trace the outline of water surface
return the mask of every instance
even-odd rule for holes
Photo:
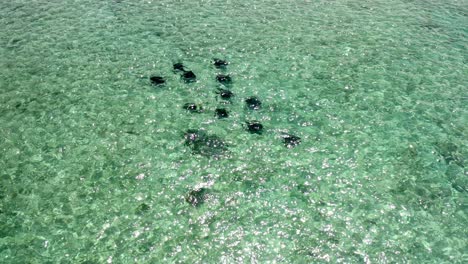
[[[468,155],[467,62],[467,1],[356,1],[271,1],[189,1],[87,0],[35,1],[13,0],[0,2],[0,257],[3,263],[468,263],[467,243],[468,201],[467,159]],[[197,128],[222,140],[227,149],[215,157],[194,151],[184,141],[184,131]],[[215,77],[219,73],[231,74],[232,104],[223,104],[216,92],[221,87]],[[185,83],[171,68],[178,61],[197,74],[197,83]],[[187,193],[201,187],[206,188],[205,202],[195,207],[186,202]],[[245,121],[258,120],[265,126],[262,135],[245,132]],[[287,133],[301,137],[300,145],[286,149],[280,137]],[[248,110],[243,100],[254,95],[263,101],[261,110]],[[182,108],[187,102],[202,105],[203,113],[189,113]],[[226,59],[230,63],[224,71],[213,67],[212,58]],[[148,78],[153,75],[163,76],[167,82],[161,86],[151,85]],[[220,106],[230,110],[229,118],[219,119],[213,113]]]

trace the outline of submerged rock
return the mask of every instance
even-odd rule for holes
[[[150,78],[150,82],[154,85],[160,85],[165,83],[165,79],[163,77],[159,76],[151,76]]]
[[[293,135],[287,134],[282,136],[283,138],[283,142],[287,148],[292,148],[300,144],[301,142],[301,138]]]
[[[260,109],[262,104],[260,100],[256,97],[250,97],[245,100],[245,101],[248,108],[252,110],[256,110]]]
[[[191,148],[193,154],[196,154],[208,157],[218,158],[226,153],[228,149],[226,144],[221,138],[216,135],[210,135],[202,130],[189,129],[185,132],[184,136],[185,140],[185,145]]]
[[[253,134],[262,134],[263,130],[263,125],[260,123],[256,121],[249,121],[251,122],[246,122],[246,127],[247,131],[248,131]]]
[[[200,205],[204,202],[207,197],[207,189],[205,188],[199,188],[197,189],[192,190],[186,195],[185,199],[188,203],[195,207]]]
[[[226,109],[222,108],[217,108],[215,111],[215,117],[216,115],[219,119],[223,118],[227,118],[229,115],[228,111]]]

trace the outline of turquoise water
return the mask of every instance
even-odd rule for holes
[[[380,1],[291,1],[254,1],[116,0],[112,1],[70,0],[36,1],[14,0],[0,2],[0,249],[0,263],[468,263],[468,174],[466,170],[468,155],[468,65],[468,1]],[[184,143],[184,131],[197,128],[222,140],[227,147],[222,156],[200,155]],[[234,98],[226,105],[217,95],[216,73],[230,73]],[[197,74],[197,83],[184,83],[171,67],[178,61]],[[195,207],[186,202],[188,193],[202,187],[206,191],[201,204]],[[256,119],[264,125],[263,135],[246,133],[243,122]],[[295,148],[285,148],[281,137],[285,132],[302,138]],[[243,99],[255,95],[263,102],[260,110],[248,110]],[[203,106],[204,113],[187,113],[182,105],[192,102]],[[213,57],[230,61],[224,72],[212,66]],[[231,113],[225,120],[214,117],[215,108],[226,107]],[[166,85],[154,86],[147,79],[154,74],[165,77]]]

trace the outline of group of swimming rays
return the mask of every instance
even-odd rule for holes
[[[227,150],[227,145],[221,138],[216,135],[206,133],[203,129],[189,129],[184,133],[185,145],[191,148],[193,154],[217,158],[223,155]],[[228,74],[218,74],[215,79],[221,84],[223,88],[218,88],[216,93],[221,99],[230,103],[235,94],[230,89],[232,86],[232,77]],[[194,72],[186,69],[182,62],[173,64],[174,73],[179,73],[182,80],[188,84],[196,82],[197,78]],[[190,191],[186,197],[187,202],[194,206],[201,204],[206,196],[207,188],[199,188]],[[263,126],[259,121],[252,120],[246,121],[244,127],[247,132],[254,134],[263,134]],[[301,143],[301,138],[291,134],[281,134],[285,147],[292,148]],[[262,103],[260,99],[252,95],[244,100],[247,109],[254,111],[261,109]],[[204,112],[201,106],[191,102],[183,105],[183,109],[191,113],[200,113]],[[225,60],[214,58],[213,62],[214,67],[225,72],[229,63]],[[215,116],[220,119],[224,119],[229,117],[229,111],[225,108],[216,108],[214,112]],[[165,79],[160,76],[151,76],[149,79],[152,85],[157,86],[165,85]]]

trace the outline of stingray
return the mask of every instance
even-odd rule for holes
[[[215,111],[215,117],[216,115],[219,119],[226,118],[229,116],[229,112],[226,109],[222,108],[217,108]]]
[[[220,74],[216,76],[216,80],[220,83],[226,85],[228,85],[232,83],[232,78],[228,75]]]
[[[263,126],[260,122],[254,121],[248,121],[250,122],[246,122],[246,130],[251,133],[254,134],[262,134],[263,130]]]
[[[218,91],[215,93],[219,94],[222,99],[227,100],[232,99],[230,98],[234,96],[234,93],[229,90],[225,89],[218,88]]]
[[[216,68],[218,68],[222,69],[226,67],[229,63],[227,61],[215,58],[214,60],[213,58],[213,63]]]
[[[150,78],[150,82],[154,85],[160,85],[165,83],[165,79],[163,77],[159,76],[151,76]]]
[[[201,106],[197,105],[194,103],[187,103],[183,105],[183,109],[184,109],[192,113],[199,113],[203,112],[203,110]]]
[[[186,71],[184,65],[181,63],[177,63],[173,64],[173,69],[176,73],[176,71],[180,71],[184,72]]]
[[[208,134],[202,130],[189,129],[185,132],[184,136],[185,140],[185,145],[191,148],[193,154],[197,154],[206,157],[218,158],[226,153],[228,149],[227,145],[221,138],[216,135]]]
[[[182,74],[182,78],[183,78],[185,82],[189,83],[191,82],[195,82],[196,80],[196,75],[191,71],[186,71]]]
[[[252,110],[256,110],[260,109],[262,104],[260,100],[256,97],[250,97],[246,99],[245,102],[248,108]]]
[[[289,134],[284,134],[286,135],[282,135],[284,145],[288,148],[292,148],[300,144],[301,142],[301,138],[297,136]]]
[[[186,202],[190,203],[191,205],[195,207],[200,205],[204,202],[207,197],[207,189],[205,188],[199,188],[191,190],[185,197]]]

